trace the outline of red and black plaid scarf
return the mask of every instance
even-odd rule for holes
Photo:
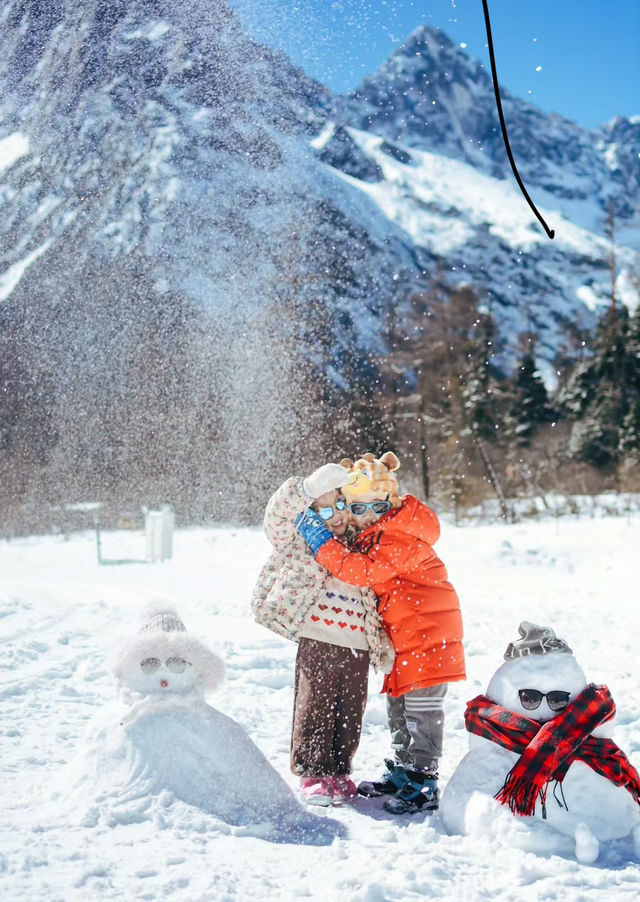
[[[495,796],[498,801],[509,806],[514,814],[533,815],[538,796],[542,805],[542,815],[546,816],[545,802],[548,786],[551,781],[561,784],[572,762],[578,759],[617,785],[625,787],[640,805],[640,777],[625,755],[612,740],[592,737],[591,731],[614,716],[615,705],[607,687],[590,684],[561,712],[551,720],[543,724],[499,706],[485,696],[480,695],[468,702],[465,717],[466,730],[491,740],[514,752],[522,752],[519,759],[506,777],[504,785]]]

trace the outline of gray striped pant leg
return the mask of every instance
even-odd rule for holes
[[[407,750],[417,768],[437,772],[439,760],[443,752],[444,710],[443,704],[448,686],[444,683],[413,691],[403,696],[406,728],[411,740]]]
[[[405,715],[405,696],[395,698],[387,694],[386,701],[388,723],[391,734],[391,746],[395,762],[399,764],[408,765],[414,765],[413,758],[409,751],[412,739],[411,735],[408,730]]]

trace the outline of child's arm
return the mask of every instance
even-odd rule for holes
[[[316,560],[329,570],[335,577],[351,585],[368,586],[385,582],[397,575],[406,573],[421,564],[427,562],[435,556],[432,548],[424,542],[409,538],[397,537],[389,538],[381,531],[366,551],[350,550],[332,538],[325,542],[317,551]]]
[[[276,548],[287,545],[296,537],[297,533],[295,524],[296,516],[308,506],[308,500],[304,497],[301,477],[292,477],[285,482],[270,498],[265,510],[263,525],[267,537]]]
[[[314,499],[346,483],[348,479],[348,471],[342,466],[335,464],[324,464],[305,478],[293,477],[287,480],[272,496],[267,504],[263,522],[265,533],[275,547],[287,545],[298,535],[296,528],[296,517],[307,508]]]

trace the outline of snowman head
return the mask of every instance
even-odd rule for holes
[[[577,663],[570,648],[564,640],[558,638],[553,630],[524,621],[519,628],[521,639],[509,645],[505,654],[505,662],[496,672],[489,683],[486,694],[488,698],[505,708],[542,723],[558,715],[587,685],[585,674]]]
[[[204,695],[217,687],[224,677],[224,664],[217,655],[196,639],[189,635],[175,611],[166,608],[150,613],[138,635],[118,649],[112,663],[112,669],[121,687],[141,695],[156,696],[183,695],[193,693]]]

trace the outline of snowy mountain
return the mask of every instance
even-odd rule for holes
[[[177,5],[165,0],[83,0],[46,4],[10,0],[0,12],[0,156],[2,197],[0,287],[5,343],[18,351],[37,394],[46,381],[56,402],[56,453],[64,467],[122,471],[141,450],[157,459],[157,445],[175,444],[165,468],[173,470],[176,458],[193,457],[194,433],[211,450],[208,468],[233,454],[240,470],[251,464],[259,431],[266,469],[270,439],[290,446],[309,416],[295,386],[325,370],[339,384],[344,359],[352,369],[381,343],[375,325],[383,307],[394,300],[400,267],[411,268],[410,250],[368,200],[336,178],[309,150],[309,141],[322,129],[331,95],[281,57],[251,41],[223,0],[195,0]],[[239,449],[237,435],[254,435],[251,452]],[[194,409],[190,424],[184,422],[184,409]]]
[[[511,346],[519,330],[536,329],[542,335],[541,352],[551,362],[567,324],[581,318],[590,322],[589,311],[607,299],[610,244],[605,237],[608,207],[612,209],[618,273],[617,289],[621,299],[633,305],[638,299],[628,287],[629,270],[637,269],[640,232],[640,117],[615,119],[593,133],[557,115],[549,115],[502,89],[501,94],[511,147],[521,176],[538,209],[556,233],[553,243],[546,237],[517,186],[504,147],[490,75],[438,30],[425,26],[416,30],[385,64],[344,101],[336,129],[325,128],[322,155],[362,188],[411,239],[420,265],[428,268],[435,258],[445,261],[452,281],[469,281],[487,294],[487,301]],[[345,162],[345,133],[352,139],[353,156]],[[378,178],[357,176],[357,171],[372,173],[377,166]]]
[[[481,172],[502,179],[513,179],[511,168],[504,148],[491,77],[480,63],[470,58],[440,30],[425,26],[418,28],[376,73],[365,79],[345,104],[345,118],[350,124],[411,148],[429,151],[466,162]],[[559,209],[565,216],[583,227],[601,231],[606,201],[613,200],[616,217],[625,225],[639,215],[640,139],[640,117],[633,120],[617,117],[593,133],[560,116],[547,114],[501,87],[501,97],[511,147],[524,184],[542,192],[539,197],[541,205]]]
[[[495,315],[506,345],[501,361],[510,364],[519,331],[537,328],[548,367],[569,324],[593,321],[592,309],[607,299],[609,244],[602,231],[605,202],[614,205],[620,292],[633,302],[629,278],[638,236],[640,119],[617,119],[593,133],[502,92],[511,142],[525,184],[558,237],[550,242],[529,210],[508,168],[488,74],[438,31],[422,27],[350,98],[336,98],[284,58],[251,40],[223,0],[50,0],[7,0],[0,11],[0,358],[9,359],[14,388],[0,442],[17,450],[25,436],[41,435],[35,463],[48,462],[55,486],[73,471],[77,494],[99,494],[127,473],[132,487],[141,492],[140,469],[162,479],[168,497],[189,487],[196,505],[204,473],[220,472],[254,503],[246,472],[266,487],[283,471],[276,446],[292,460],[319,453],[317,411],[341,393],[340,409],[371,380],[370,356],[383,352],[388,321],[402,322],[403,302],[438,273],[452,283],[471,282]],[[348,416],[333,417],[339,434],[350,435]],[[19,452],[28,472],[34,455]]]
[[[222,0],[175,5],[161,0],[109,2],[88,0],[49,5],[45,14],[37,2],[10,2],[3,7],[3,147],[6,169],[3,185],[6,199],[11,201],[11,218],[3,222],[6,260],[15,276],[5,278],[4,298],[19,290],[36,258],[38,277],[53,269],[52,256],[66,264],[91,255],[110,261],[137,253],[152,263],[155,284],[164,282],[205,306],[232,311],[239,294],[264,303],[266,282],[274,283],[274,269],[283,261],[275,240],[291,231],[318,232],[328,225],[338,234],[343,193],[328,185],[307,149],[307,142],[321,127],[330,94],[282,58],[251,41]]]

